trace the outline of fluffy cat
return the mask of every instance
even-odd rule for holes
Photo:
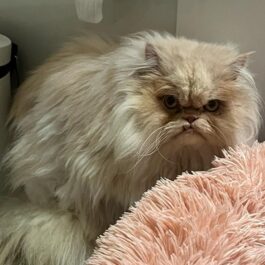
[[[23,188],[27,200],[20,204],[14,203],[1,206],[0,229],[0,264],[15,264],[18,259],[23,260],[23,264],[54,265],[80,264],[89,254],[93,248],[95,239],[127,209],[134,202],[161,177],[173,179],[183,171],[208,170],[214,155],[220,155],[223,148],[241,143],[251,143],[256,137],[259,127],[258,93],[251,75],[246,68],[247,54],[239,54],[234,46],[209,44],[163,34],[152,32],[138,34],[125,38],[118,44],[108,43],[100,39],[93,40],[78,40],[70,44],[39,68],[22,86],[18,92],[10,114],[10,120],[16,132],[16,139],[6,159],[10,172],[10,183],[14,189]]]

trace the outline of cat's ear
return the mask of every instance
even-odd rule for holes
[[[247,67],[248,61],[250,56],[256,52],[253,51],[251,52],[249,52],[238,55],[235,60],[230,66],[231,72],[231,78],[232,80],[236,80],[240,73],[243,68]]]
[[[159,63],[159,57],[157,52],[155,48],[152,44],[148,43],[146,43],[145,48],[145,59],[148,60],[153,60],[153,63],[154,61],[155,65],[158,65]]]
[[[160,60],[160,58],[157,51],[153,45],[149,43],[146,43],[144,53],[145,58],[145,62],[146,66],[142,68],[137,70],[136,74],[139,76],[145,76],[151,73],[156,74],[158,74],[157,75],[161,73]]]

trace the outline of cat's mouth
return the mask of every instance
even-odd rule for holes
[[[194,126],[190,125],[184,125],[182,128],[181,134],[196,134],[200,133],[198,131]]]
[[[193,133],[197,133],[194,128],[191,128],[191,127],[187,129],[183,129],[182,133],[193,134]]]
[[[198,129],[190,126],[190,127],[187,128],[183,127],[182,131],[175,136],[177,137],[181,136],[188,137],[199,137],[205,139],[206,139],[202,132]]]
[[[208,141],[207,139],[207,135],[205,135],[205,132],[200,128],[196,126],[184,126],[180,128],[170,137],[172,140],[183,141],[187,141],[189,142],[192,138],[192,142],[197,139],[197,140],[202,141],[200,140]]]
[[[177,138],[183,136],[187,137],[190,136],[201,135],[201,133],[199,133],[196,129],[192,128],[187,128],[189,129],[183,129],[174,135],[174,138]]]

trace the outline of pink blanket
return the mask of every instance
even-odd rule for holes
[[[158,265],[198,264],[202,265],[251,264],[265,264],[265,144],[255,143],[252,148],[244,146],[225,153],[225,158],[215,160],[213,169],[206,172],[197,172],[192,175],[184,174],[174,181],[162,180],[150,191],[145,194],[140,202],[126,214],[97,241],[98,247],[92,256],[86,263],[90,265],[102,264],[107,265],[133,265],[154,264]]]

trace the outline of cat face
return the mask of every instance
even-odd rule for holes
[[[178,40],[174,39],[174,41],[166,40],[154,44],[146,43],[144,52],[146,61],[150,63],[150,67],[143,67],[134,74],[137,84],[134,89],[127,97],[127,103],[135,109],[135,122],[142,133],[143,138],[141,149],[148,149],[147,153],[151,153],[165,146],[176,148],[199,145],[202,149],[206,145],[218,149],[251,141],[256,135],[259,122],[256,89],[252,78],[245,68],[247,55],[238,55],[233,48],[189,41],[184,39]]]
[[[206,67],[198,66],[194,66],[194,70],[190,73],[184,63],[174,70],[171,75],[154,77],[143,82],[142,98],[139,97],[139,109],[145,109],[145,113],[142,114],[143,123],[148,122],[150,127],[161,127],[166,138],[164,141],[172,138],[180,144],[184,144],[188,145],[203,141],[209,141],[221,146],[229,145],[233,143],[237,128],[237,111],[234,106],[241,103],[236,101],[236,94],[240,92],[227,82],[223,88],[220,80],[214,79]]]

